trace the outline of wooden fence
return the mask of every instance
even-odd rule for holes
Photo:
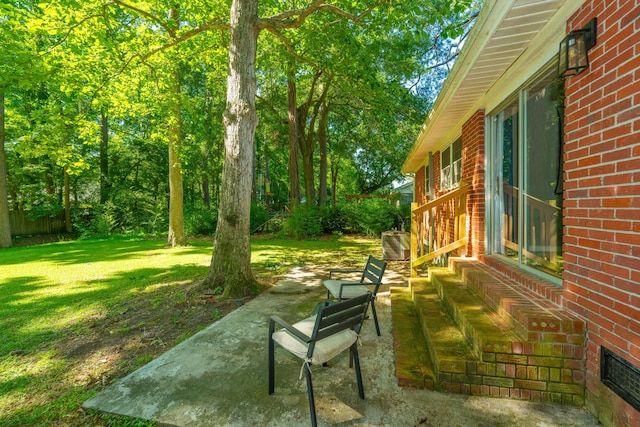
[[[44,234],[49,234],[65,232],[65,227],[64,212],[61,212],[57,217],[53,218],[47,216],[39,218],[36,220],[30,220],[28,211],[9,211],[9,217],[12,236]]]

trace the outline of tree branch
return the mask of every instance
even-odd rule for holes
[[[273,114],[277,117],[280,123],[284,125],[288,124],[288,120],[281,117],[279,112],[274,105],[259,95],[256,95],[256,99],[259,101],[270,110],[271,110]]]
[[[268,18],[262,18],[258,20],[258,30],[274,28],[272,29],[299,28],[310,15],[318,11],[327,11],[356,23],[370,13],[376,8],[387,0],[379,0],[364,11],[357,15],[346,11],[333,5],[323,3],[324,0],[314,0],[310,5],[305,8],[288,11]]]
[[[135,6],[124,2],[120,0],[112,0],[111,3],[116,4],[124,8],[129,9],[151,20],[163,28],[172,38],[176,37],[175,31],[163,21],[155,16],[151,13]]]
[[[266,30],[280,39],[283,43],[288,52],[294,57],[300,61],[309,65],[317,70],[323,70],[323,68],[318,64],[311,61],[297,53],[291,44],[288,38],[275,28],[266,27]],[[326,73],[331,77],[333,76],[329,73]]]

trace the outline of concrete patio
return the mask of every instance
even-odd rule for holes
[[[153,420],[161,425],[188,426],[293,426],[310,424],[305,379],[299,379],[302,361],[276,347],[276,392],[270,396],[267,392],[267,331],[269,315],[276,314],[291,322],[307,316],[313,307],[326,296],[322,283],[329,269],[304,269],[293,270],[274,287],[128,376],[120,380],[84,403],[83,408]],[[355,372],[349,368],[347,352],[337,357],[326,367],[313,367],[313,374],[319,425],[388,426],[546,426],[598,426],[598,422],[586,411],[576,407],[535,402],[467,396],[397,387],[389,294],[388,286],[407,286],[404,277],[392,271],[386,274],[386,284],[378,298],[377,307],[382,336],[377,337],[372,319],[366,321],[362,331],[360,353],[365,391],[365,400],[358,399]]]

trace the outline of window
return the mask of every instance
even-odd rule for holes
[[[550,70],[521,90],[505,108],[490,117],[491,152],[489,165],[491,177],[487,183],[491,197],[490,245],[493,253],[505,256],[522,265],[560,278],[562,272],[562,162],[561,158],[562,138],[562,115],[559,105],[563,86],[556,83],[554,69]]]
[[[459,186],[461,178],[461,168],[462,164],[461,160],[462,150],[462,140],[460,137],[441,153],[441,190],[446,191]]]
[[[425,166],[425,181],[424,192],[426,196],[429,196],[430,194],[430,188],[431,183],[430,178],[430,168],[429,166]]]

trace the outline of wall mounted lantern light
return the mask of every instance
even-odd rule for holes
[[[589,64],[587,52],[596,44],[596,36],[597,18],[593,18],[586,26],[579,30],[572,31],[564,38],[560,44],[558,65],[559,69],[559,76],[564,78],[578,74],[588,68]]]

